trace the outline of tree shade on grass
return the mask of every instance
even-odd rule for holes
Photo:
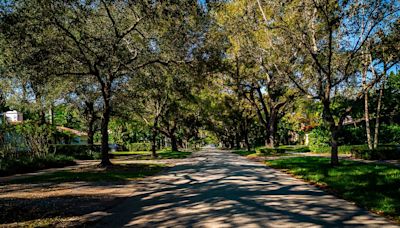
[[[297,157],[267,161],[268,165],[274,168],[283,169],[298,177],[316,184],[329,190],[348,200],[353,201],[359,205],[379,214],[382,214],[400,220],[400,168],[391,165],[387,165],[372,163],[366,163],[344,160],[341,166],[333,167],[329,165],[329,158],[311,157]]]
[[[106,168],[92,167],[84,168],[76,170],[61,171],[52,173],[29,177],[22,179],[18,179],[10,183],[32,183],[55,182],[73,182],[77,181],[96,182],[114,182],[127,181],[148,176],[153,175],[161,171],[166,166],[162,164],[130,164],[128,165],[114,165]]]

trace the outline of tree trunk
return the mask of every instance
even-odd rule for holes
[[[374,143],[373,148],[376,149],[378,145],[379,128],[380,124],[380,117],[381,105],[383,93],[384,88],[384,84],[382,81],[381,89],[380,87],[378,101],[377,106],[376,121],[375,125],[374,138]]]
[[[238,130],[237,128],[235,135],[235,149],[240,149],[241,148],[240,143],[240,137],[238,131]]]
[[[108,142],[109,138],[108,127],[110,119],[111,112],[110,101],[111,95],[109,89],[109,85],[105,85],[102,89],[104,91],[102,91],[104,102],[104,107],[101,125],[101,135],[102,133],[101,140],[101,151],[102,157],[101,161],[100,166],[108,166],[112,165],[111,160],[110,162],[108,151],[109,153],[109,146]]]
[[[330,101],[328,100],[324,100],[322,101],[323,105],[323,114],[324,120],[328,123],[331,134],[331,166],[335,166],[339,165],[338,150],[338,144],[339,130],[340,128],[336,126],[336,124],[331,112],[330,105]]]
[[[339,165],[338,150],[338,131],[335,126],[334,128],[336,129],[332,130],[331,131],[332,136],[331,137],[331,166],[335,166]]]
[[[87,134],[88,138],[87,141],[88,145],[93,145],[94,143],[94,120],[91,120],[88,124],[88,129]]]
[[[157,130],[153,128],[152,133],[152,149],[151,147],[152,158],[157,158],[158,156],[156,151],[157,149]]]
[[[274,148],[276,145],[276,135],[277,119],[277,115],[276,110],[271,110],[271,113],[268,125],[268,147]]]
[[[85,110],[84,114],[86,115],[87,125],[87,134],[88,138],[87,141],[88,145],[93,145],[94,143],[94,126],[96,119],[94,108],[94,103],[92,102],[85,102]]]
[[[157,131],[158,124],[158,120],[156,117],[153,124],[152,133],[152,149],[151,147],[152,158],[157,158],[158,156],[156,151],[157,149],[157,139],[158,129]]]
[[[175,135],[174,134],[173,132],[170,136],[171,142],[171,147],[172,151],[178,151],[177,139]]]
[[[247,150],[247,151],[251,151],[251,146],[249,140],[248,133],[246,130],[244,137],[245,143]]]
[[[372,145],[371,134],[370,123],[369,118],[369,114],[368,95],[368,91],[366,83],[367,78],[367,69],[368,65],[367,60],[368,59],[364,58],[364,69],[362,75],[362,84],[364,92],[365,92],[364,97],[364,115],[366,130],[368,149],[373,149]]]

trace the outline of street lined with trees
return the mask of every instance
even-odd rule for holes
[[[268,156],[306,155],[329,157],[315,160],[307,158],[270,162],[269,165],[303,175],[308,181],[339,187],[340,191],[347,191],[343,186],[336,185],[346,167],[356,165],[341,158],[390,161],[400,159],[400,3],[396,0],[299,0],[287,1],[265,0],[236,0],[232,1],[202,0],[161,1],[145,0],[51,0],[0,1],[0,113],[0,176],[24,173],[47,168],[71,165],[82,159],[96,160],[106,179],[113,175],[125,175],[126,167],[121,168],[119,158],[138,160],[183,159],[204,146],[229,149],[239,154],[266,160]],[[400,211],[398,198],[382,195],[395,202],[388,206],[366,207],[382,210],[384,214],[396,217]],[[149,164],[128,169],[147,175],[160,170],[162,165],[153,166]],[[337,179],[316,178],[330,173],[339,173]],[[13,111],[24,118],[15,122],[8,111]],[[397,179],[390,177],[383,185],[390,186]],[[355,169],[366,175],[366,170],[358,165]],[[368,183],[367,192],[376,187],[376,184]]]

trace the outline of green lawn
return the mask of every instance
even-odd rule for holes
[[[359,205],[378,213],[392,217],[399,221],[400,217],[400,168],[391,165],[375,164],[369,164],[352,161],[341,161],[341,165],[333,168],[329,164],[329,158],[311,157],[296,157],[294,158],[284,158],[276,160],[266,161],[269,166],[280,169],[284,169],[293,174],[303,179],[320,185],[338,194],[345,199],[356,202]]]
[[[165,165],[161,164],[129,164],[123,165],[114,165],[110,167],[106,168],[90,167],[76,170],[60,171],[52,173],[29,177],[12,181],[9,183],[30,183],[53,182],[73,182],[77,181],[94,182],[112,182],[127,181],[147,176],[153,175],[159,172],[165,168]]]
[[[181,159],[189,157],[192,153],[191,152],[183,151],[182,151],[160,150],[162,151],[157,151],[158,158],[156,159]],[[133,156],[137,159],[142,160],[151,159],[151,152],[149,151],[124,151],[122,152],[111,152],[110,154],[114,155],[115,156],[129,156],[129,155]]]

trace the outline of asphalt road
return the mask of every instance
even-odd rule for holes
[[[197,153],[185,163],[179,164],[173,168],[159,175],[139,181],[132,191],[132,196],[111,210],[97,223],[97,227],[240,227],[398,227],[384,218],[361,209],[351,203],[328,194],[302,181],[283,173],[226,151],[208,149]]]

